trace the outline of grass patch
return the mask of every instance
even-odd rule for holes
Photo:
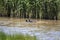
[[[27,35],[20,34],[8,35],[3,32],[0,32],[0,40],[36,40],[36,36],[31,36],[27,34]]]
[[[6,40],[6,34],[4,32],[0,31],[0,40]]]

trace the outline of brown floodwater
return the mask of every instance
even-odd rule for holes
[[[16,31],[19,32],[19,31],[22,31],[23,33],[26,33],[26,32],[30,34],[32,34],[32,31],[34,35],[36,35],[38,39],[38,40],[60,40],[60,20],[42,20],[42,19],[30,19],[32,22],[26,22],[26,20],[29,20],[29,19],[24,19],[24,18],[23,19],[19,19],[19,18],[4,18],[4,17],[0,17],[0,28],[3,29],[7,33],[7,30],[10,30],[10,33],[11,31]],[[3,26],[4,28],[2,28]],[[19,28],[21,28],[20,30]],[[12,27],[14,27],[12,28]],[[17,27],[17,28],[16,28]],[[11,29],[11,30],[10,29]],[[5,30],[6,30],[6,31]],[[29,32],[28,32],[29,31]],[[30,33],[31,32],[31,33]]]

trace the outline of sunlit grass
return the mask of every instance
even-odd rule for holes
[[[20,34],[8,35],[3,32],[0,32],[0,40],[36,40],[36,36],[31,36],[27,34],[27,35]]]

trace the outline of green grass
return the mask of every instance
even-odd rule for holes
[[[6,34],[4,32],[0,31],[0,40],[5,40],[6,38]]]
[[[27,34],[28,35],[18,34],[11,35],[7,35],[3,32],[0,32],[0,40],[36,40],[36,36],[31,36]]]

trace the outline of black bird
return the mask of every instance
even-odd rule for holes
[[[25,21],[28,22],[28,20]]]

